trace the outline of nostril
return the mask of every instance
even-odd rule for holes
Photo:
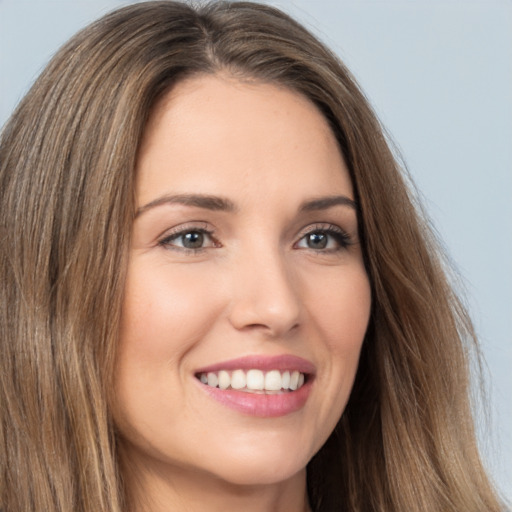
[[[300,323],[302,304],[293,278],[279,255],[259,251],[257,258],[253,251],[252,255],[245,252],[245,257],[242,262],[238,262],[233,274],[233,294],[229,314],[230,322],[237,330],[252,331],[262,331],[273,336],[280,336],[289,331],[297,329]]]

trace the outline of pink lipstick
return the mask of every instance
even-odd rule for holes
[[[284,355],[271,357],[255,355],[217,363],[199,369],[195,372],[195,376],[202,385],[203,390],[220,403],[245,414],[261,417],[277,417],[292,413],[303,407],[310,393],[315,371],[314,365],[305,359],[290,355]]]

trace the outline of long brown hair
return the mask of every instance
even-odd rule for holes
[[[127,509],[116,454],[115,428],[108,413],[129,238],[134,212],[134,169],[138,146],[153,103],[179,80],[197,73],[227,72],[236,76],[281,84],[305,95],[319,107],[333,128],[349,168],[360,209],[359,220],[366,265],[372,286],[373,310],[351,399],[333,434],[308,466],[308,487],[314,510],[386,511],[390,512],[449,511],[481,512],[501,510],[480,462],[473,429],[469,397],[469,356],[476,346],[469,317],[448,284],[445,266],[431,232],[421,217],[380,125],[364,96],[343,64],[300,25],[275,8],[244,2],[214,2],[195,8],[179,2],[161,1],[128,6],[106,16],[78,34],[57,53],[5,126],[0,143],[0,506],[6,512],[50,511],[55,512],[120,512]]]

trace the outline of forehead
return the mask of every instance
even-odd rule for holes
[[[333,186],[351,197],[352,191],[349,175],[335,137],[326,119],[315,105],[303,95],[284,87],[266,83],[241,81],[229,76],[203,75],[182,81],[157,102],[148,121],[139,152],[137,168],[138,204],[151,200],[160,187],[168,188],[164,192],[190,193],[201,187],[201,192],[226,195],[232,188],[247,190],[283,191],[283,183],[288,183],[287,190],[298,185],[304,190],[311,189],[311,195],[331,193]]]

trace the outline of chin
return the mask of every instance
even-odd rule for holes
[[[259,463],[256,461],[245,461],[244,464],[236,464],[216,470],[217,477],[230,484],[238,486],[262,486],[276,484],[289,480],[305,469],[306,465],[308,461],[302,464],[289,464]]]
[[[212,469],[221,479],[232,484],[247,486],[267,485],[286,481],[304,470],[311,457],[307,454],[302,454],[297,451],[298,445],[294,443],[294,447],[284,446],[277,448],[271,446],[258,449],[258,444],[253,444],[251,449],[232,450],[228,451],[224,448],[222,456],[217,459]]]

